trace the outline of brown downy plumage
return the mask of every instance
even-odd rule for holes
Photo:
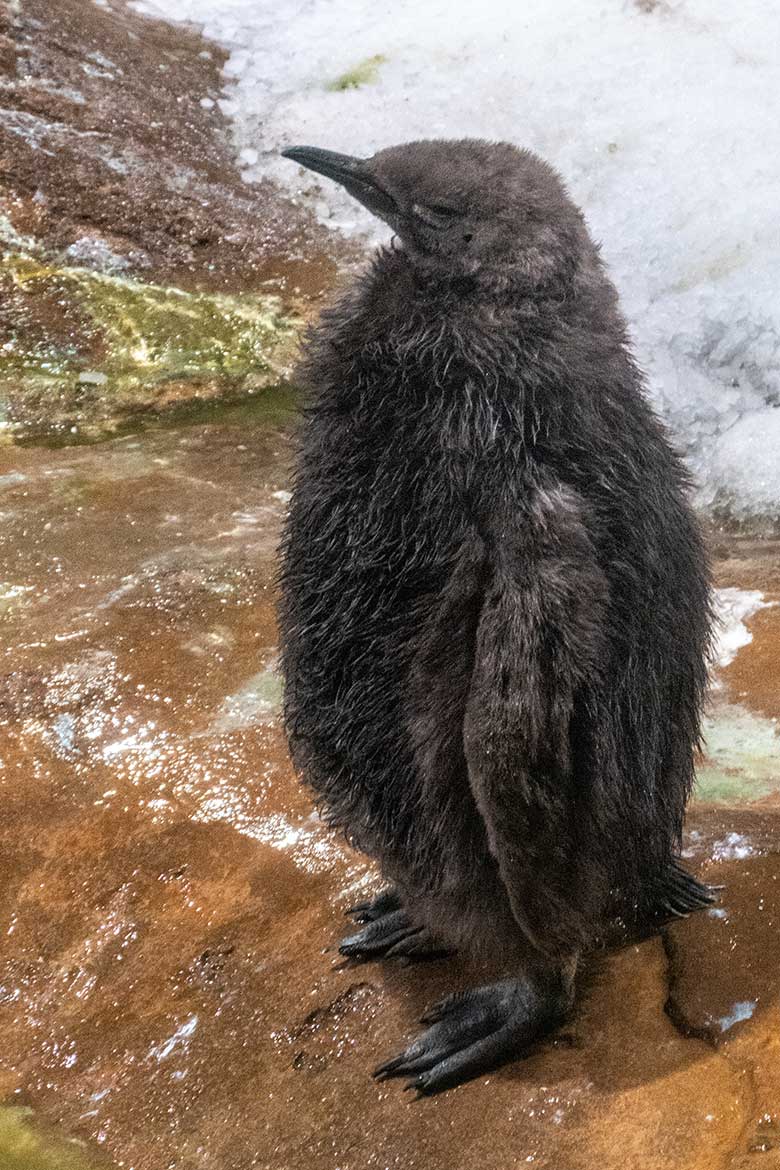
[[[365,926],[341,945],[345,955],[417,955],[468,946],[502,956],[511,974],[496,984],[452,997],[425,1018],[430,1027],[402,1055],[377,1069],[378,1076],[409,1075],[419,1092],[435,1092],[510,1058],[558,1022],[571,1005],[577,958],[605,937],[614,919],[655,923],[706,904],[711,897],[675,860],[692,780],[710,625],[709,577],[701,538],[687,500],[687,475],[644,395],[615,295],[581,215],[553,170],[532,154],[509,145],[468,140],[411,142],[360,160],[302,146],[286,156],[335,180],[394,229],[396,238],[310,333],[298,377],[308,400],[282,553],[281,618],[286,724],[295,765],[316,794],[328,820],[377,861],[393,888],[354,911]]]

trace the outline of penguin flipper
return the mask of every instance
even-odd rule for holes
[[[565,486],[552,484],[539,489],[514,515],[496,515],[486,543],[492,563],[476,631],[474,661],[464,720],[464,742],[470,785],[514,915],[533,947],[553,961],[562,961],[592,941],[605,898],[603,869],[594,850],[604,843],[589,840],[589,788],[580,775],[574,722],[583,698],[597,683],[604,639],[607,584],[583,519],[584,507],[578,494]]]

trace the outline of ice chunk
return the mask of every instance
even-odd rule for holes
[[[712,857],[714,861],[736,860],[742,860],[754,855],[755,851],[753,847],[745,836],[736,832],[730,832],[721,840],[714,843],[712,850]]]

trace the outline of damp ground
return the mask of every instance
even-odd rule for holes
[[[376,1085],[368,1071],[410,1034],[427,1003],[474,977],[457,959],[423,966],[338,966],[333,953],[349,903],[377,885],[373,868],[322,825],[293,776],[280,728],[273,581],[276,542],[286,503],[294,402],[288,392],[270,390],[237,407],[213,407],[95,444],[4,448],[0,454],[0,572],[2,771],[0,845],[0,1095],[9,1107],[0,1120],[0,1164],[18,1170],[112,1166],[148,1170],[331,1170],[544,1167],[557,1170],[774,1166],[780,1158],[780,998],[775,984],[780,955],[780,768],[777,761],[779,607],[763,605],[744,622],[752,637],[719,675],[710,727],[730,728],[702,767],[702,798],[691,809],[686,838],[688,861],[703,878],[725,886],[719,907],[597,964],[570,1027],[526,1060],[430,1101],[415,1101],[395,1083]],[[772,543],[714,539],[720,586],[780,601],[780,555]]]

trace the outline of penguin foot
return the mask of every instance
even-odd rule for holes
[[[367,960],[381,958],[416,960],[439,958],[451,953],[431,935],[425,927],[415,924],[404,909],[391,911],[368,923],[359,931],[343,939],[339,947],[340,954],[351,959]]]
[[[554,991],[549,984],[525,979],[508,979],[498,983],[447,997],[424,1015],[421,1022],[430,1026],[398,1056],[378,1066],[373,1075],[378,1081],[400,1076],[411,1076],[405,1087],[423,1095],[431,1095],[490,1071],[522,1054],[534,1043],[562,1022],[571,1003],[571,996],[563,992],[558,981]]]
[[[393,887],[388,887],[377,894],[374,898],[355,905],[346,910],[346,915],[352,917],[357,921],[362,923],[374,921],[391,912],[402,908],[402,902],[399,892]]]

